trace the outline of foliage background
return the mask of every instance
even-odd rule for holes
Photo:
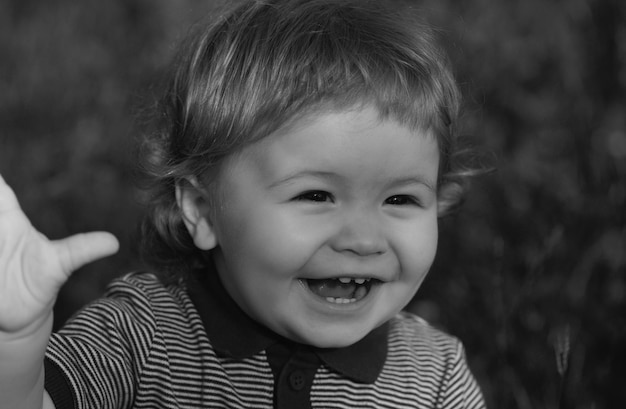
[[[403,0],[419,7],[442,32],[467,99],[463,127],[470,143],[494,154],[496,172],[477,179],[462,211],[441,221],[440,251],[433,270],[410,308],[465,341],[469,362],[483,388],[490,408],[614,408],[626,405],[626,274],[626,3],[622,0]],[[177,40],[202,14],[214,12],[221,0],[82,0],[1,0],[0,5],[0,171],[15,190],[32,222],[52,239],[95,228],[113,231],[123,243],[120,254],[79,270],[62,290],[56,308],[56,328],[79,307],[101,294],[106,283],[119,274],[139,266],[133,253],[134,227],[142,212],[132,181],[132,138],[142,130],[141,109],[148,109],[156,90],[153,86],[171,54]]]

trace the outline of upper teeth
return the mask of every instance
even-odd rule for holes
[[[341,277],[337,279],[344,284],[348,284],[352,281],[353,281],[357,284],[364,284],[365,282],[370,280],[371,279],[359,278],[353,278],[345,277]]]

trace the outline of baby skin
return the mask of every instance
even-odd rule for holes
[[[49,399],[44,399],[43,381],[44,377],[43,359],[53,320],[52,309],[59,290],[73,271],[90,262],[115,253],[118,248],[118,242],[111,234],[103,232],[81,234],[57,241],[51,241],[33,227],[21,209],[11,189],[0,176],[0,397],[0,408],[29,408],[54,407]]]

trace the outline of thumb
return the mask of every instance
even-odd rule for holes
[[[83,266],[89,263],[116,253],[119,248],[119,242],[111,233],[105,232],[91,232],[89,233],[83,233],[74,235],[61,240],[54,241],[53,245],[56,249],[63,272],[68,276],[74,271]]]

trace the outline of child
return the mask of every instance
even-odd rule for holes
[[[435,257],[438,217],[459,201],[466,173],[457,165],[457,137],[453,130],[458,108],[458,92],[443,55],[434,44],[430,31],[403,12],[393,12],[375,2],[324,0],[265,0],[246,2],[211,27],[200,27],[181,51],[159,113],[160,129],[146,139],[144,153],[152,180],[150,221],[144,224],[143,250],[158,275],[138,271],[113,282],[105,296],[74,316],[58,334],[51,334],[52,308],[57,291],[74,268],[117,251],[117,241],[106,233],[90,233],[51,243],[32,228],[5,184],[0,190],[0,403],[1,408],[179,408],[219,407],[240,408],[484,408],[480,391],[467,367],[461,343],[402,310],[414,296]]]

